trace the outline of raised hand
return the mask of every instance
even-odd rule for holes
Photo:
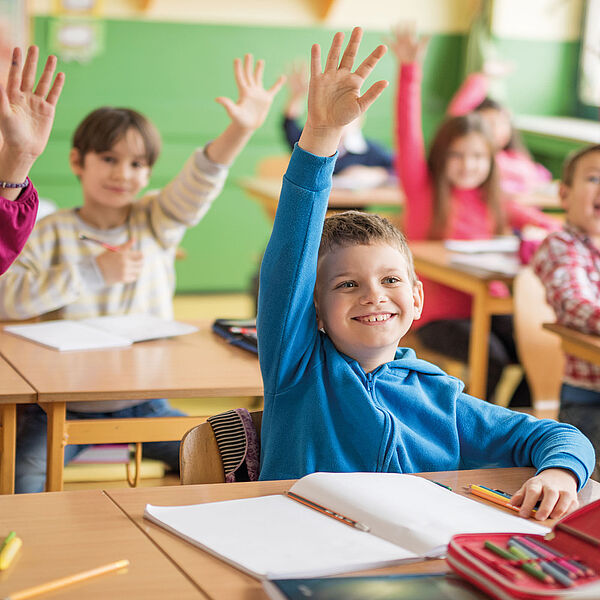
[[[43,151],[46,145],[52,128],[55,112],[55,108],[61,93],[65,77],[63,73],[58,73],[54,79],[57,60],[55,56],[49,56],[37,86],[34,90],[39,51],[36,46],[30,46],[23,66],[20,48],[14,48],[6,89],[0,86],[0,132],[3,150],[31,159],[31,164]]]
[[[422,63],[430,37],[428,36],[418,36],[414,24],[401,24],[392,29],[391,36],[386,38],[386,42],[397,59],[399,63],[404,64],[417,62]]]
[[[260,127],[265,120],[273,100],[285,81],[285,76],[281,76],[270,89],[264,89],[263,84],[264,61],[259,59],[253,69],[253,58],[251,54],[246,54],[243,62],[237,57],[234,62],[234,72],[239,94],[237,102],[225,97],[219,97],[215,100],[223,106],[234,124],[245,130],[253,131]]]
[[[289,68],[287,79],[287,85],[289,92],[285,110],[285,114],[288,118],[295,119],[299,117],[303,112],[306,100],[306,96],[308,91],[308,65],[303,61],[297,61]]]
[[[319,155],[332,155],[336,150],[343,127],[363,114],[387,86],[388,82],[383,80],[372,84],[364,94],[360,95],[360,89],[364,81],[388,49],[381,44],[353,71],[354,62],[359,49],[362,36],[362,29],[354,28],[350,40],[340,60],[344,36],[341,32],[336,33],[328,54],[324,70],[321,69],[321,50],[318,44],[313,45],[311,52],[311,77],[309,87],[307,121],[300,142],[302,148]]]

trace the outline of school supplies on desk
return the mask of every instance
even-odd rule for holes
[[[473,484],[468,487],[470,493],[486,500],[507,508],[516,512],[520,512],[520,507],[511,504],[509,495],[499,491]],[[537,509],[533,508],[532,513],[535,513]]]
[[[256,326],[256,319],[216,319],[212,326],[213,331],[218,335],[222,337],[231,344],[249,351],[255,354],[258,354]]]
[[[508,236],[499,236],[489,239],[460,240],[452,239],[444,241],[444,246],[449,250],[453,252],[458,252],[467,254],[488,253],[513,253],[518,252],[520,241],[517,235],[510,235]]]
[[[288,491],[338,516],[324,514],[323,510],[308,506],[285,495],[277,495],[185,506],[165,507],[147,505],[144,514],[146,518],[255,577],[262,579],[313,577],[386,566],[429,556],[442,556],[452,535],[462,532],[503,531],[544,534],[549,530],[530,520],[522,519],[452,492],[426,479],[412,475],[389,473],[313,473],[298,480]],[[352,522],[361,523],[364,527],[355,527]]]
[[[368,599],[389,600],[485,600],[487,597],[465,581],[452,574],[444,573],[429,573],[425,574],[404,574],[304,579],[282,579],[263,582],[263,587],[271,600],[350,600],[363,600]]]
[[[458,535],[451,539],[446,560],[453,570],[497,600],[512,598],[527,600],[560,599],[597,600],[600,596],[600,539],[600,499],[568,515],[556,523],[552,532],[544,537],[540,535],[521,535],[514,533],[486,533]]]
[[[106,316],[77,320],[55,320],[29,324],[4,326],[4,330],[8,332],[60,351],[96,349],[130,346],[132,343],[187,334],[197,331],[196,327],[189,324],[165,319],[146,314],[129,314],[131,315]]]

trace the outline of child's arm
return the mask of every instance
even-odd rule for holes
[[[220,97],[215,100],[223,105],[231,118],[231,122],[222,133],[205,148],[197,150],[186,163],[180,173],[154,197],[148,197],[146,202],[138,203],[138,209],[143,209],[149,212],[149,219],[156,237],[164,247],[174,247],[179,244],[187,228],[196,225],[204,216],[222,189],[228,174],[228,168],[246,144],[255,130],[264,122],[274,97],[284,81],[283,75],[268,91],[262,86],[263,61],[257,61],[256,68],[253,68],[251,55],[246,55],[243,66],[240,58],[234,61],[234,73],[239,92],[237,104],[227,98]]]
[[[30,168],[45,146],[52,126],[55,105],[58,100],[65,77],[59,72],[51,88],[57,57],[49,57],[35,92],[33,91],[38,55],[38,47],[30,47],[23,67],[20,49],[14,48],[6,90],[0,85],[0,180],[3,186],[0,190],[0,274],[4,273],[22,249],[34,225],[38,206],[37,192],[27,178]],[[8,185],[16,185],[28,182],[26,187],[4,187]]]
[[[454,95],[447,108],[447,114],[451,116],[462,116],[472,111],[486,98],[489,87],[489,80],[485,73],[480,72],[472,73],[466,77],[458,91]]]
[[[390,45],[399,65],[399,78],[396,111],[396,146],[395,167],[406,196],[406,210],[405,227],[408,238],[412,240],[427,239],[432,221],[433,199],[425,152],[425,148],[421,120],[421,85],[422,69],[421,65],[425,52],[428,38],[418,39],[412,29],[397,28],[394,32],[394,36],[390,41]]]
[[[308,102],[308,118],[299,143],[292,156],[283,184],[272,234],[262,262],[260,278],[258,320],[259,355],[266,397],[275,393],[294,378],[301,377],[311,358],[311,352],[318,334],[313,298],[319,245],[325,216],[336,152],[343,126],[364,112],[386,87],[387,82],[379,81],[360,97],[360,86],[386,51],[381,45],[352,73],[352,68],[362,35],[361,29],[355,29],[343,57],[339,63],[343,34],[336,34],[323,73],[320,64],[320,48],[316,45],[312,47],[311,75]]]
[[[577,250],[576,246],[572,244],[560,234],[555,234],[546,238],[539,248],[532,261],[532,266],[535,272],[542,282],[546,291],[546,299],[555,311],[558,322],[584,332],[600,335],[600,300],[597,283],[590,280],[585,259]]]
[[[49,56],[37,86],[34,91],[35,80],[39,51],[36,46],[30,46],[23,67],[20,48],[14,48],[6,89],[0,86],[0,181],[17,184],[25,182],[32,166],[37,158],[43,151],[47,143],[52,127],[56,107],[64,82],[64,73],[58,73],[52,83],[57,60],[55,56]],[[9,200],[16,200],[21,190],[17,188],[5,188],[2,196]]]
[[[508,196],[504,200],[503,204],[507,217],[509,223],[512,229],[522,230],[525,226],[529,225],[550,231],[555,231],[561,229],[562,225],[560,221],[555,217],[546,214],[537,208],[532,206],[527,206],[512,197]]]
[[[528,516],[535,503],[541,499],[542,503],[536,515],[536,519],[558,518],[576,506],[576,493],[586,482],[595,467],[594,451],[590,441],[573,426],[547,419],[541,420],[526,414],[512,411],[462,394],[457,403],[456,421],[460,443],[461,469],[481,468],[485,466],[502,467],[515,467],[534,466],[537,470],[536,476],[529,479],[513,498],[513,504],[522,506],[521,515]]]

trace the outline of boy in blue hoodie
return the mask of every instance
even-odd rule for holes
[[[262,263],[258,315],[259,356],[264,383],[265,405],[262,426],[261,479],[293,479],[315,471],[347,472],[365,471],[405,473],[487,467],[535,466],[537,471],[511,499],[525,517],[540,499],[536,519],[558,518],[577,506],[577,490],[585,484],[595,463],[591,444],[575,427],[518,413],[483,402],[463,393],[463,383],[417,357],[411,349],[398,348],[399,341],[422,311],[423,295],[404,237],[381,217],[352,212],[325,219],[336,150],[344,125],[363,114],[388,84],[384,80],[373,84],[361,97],[360,87],[387,49],[380,45],[352,72],[363,31],[356,28],[340,61],[343,33],[336,34],[322,72],[319,45],[312,48],[307,122],[285,175],[273,232]]]

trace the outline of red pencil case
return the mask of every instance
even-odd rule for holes
[[[600,499],[579,509],[558,522],[547,536],[536,535],[526,536],[563,555],[564,558],[574,560],[593,570],[594,574],[572,579],[572,587],[566,587],[558,582],[546,582],[540,581],[522,570],[518,565],[523,561],[504,559],[484,547],[485,540],[505,549],[510,538],[521,534],[501,533],[479,534],[463,534],[453,536],[449,544],[446,561],[453,570],[493,598],[500,600],[525,599],[564,599],[571,598],[596,600],[600,598],[600,546],[593,542],[600,540]]]

